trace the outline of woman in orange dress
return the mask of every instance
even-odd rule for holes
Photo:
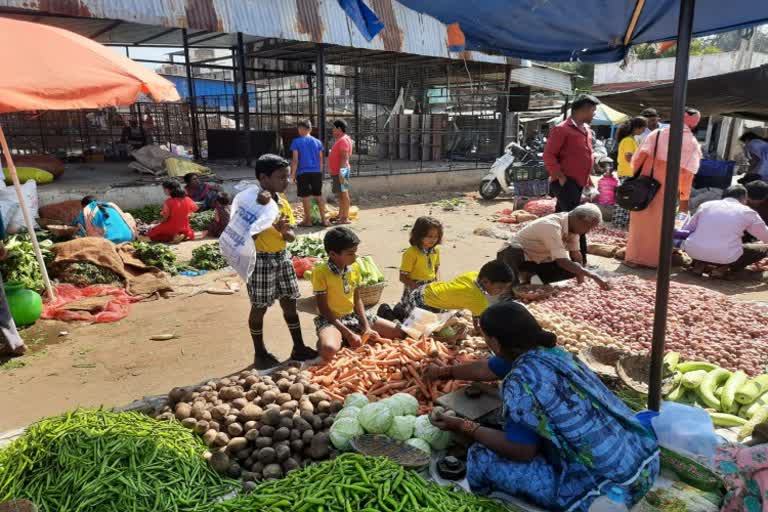
[[[641,146],[632,159],[632,166],[635,171],[642,169],[642,174],[648,176],[653,172],[653,177],[660,182],[661,186],[652,201],[646,209],[630,213],[630,224],[626,250],[625,263],[629,266],[641,266],[654,268],[658,266],[663,208],[663,198],[666,184],[667,159],[670,127],[656,130],[646,137]],[[686,173],[695,174],[698,170],[701,158],[701,149],[692,131],[700,121],[700,112],[689,108],[685,111],[681,159],[681,177]]]

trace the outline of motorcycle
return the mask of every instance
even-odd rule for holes
[[[522,168],[527,168],[531,167],[543,169],[543,164],[541,160],[541,153],[535,153],[528,147],[525,148],[516,143],[512,142],[506,146],[504,154],[495,160],[488,173],[482,178],[479,190],[481,197],[486,200],[491,200],[495,198],[503,191],[508,193],[513,191],[514,172]]]

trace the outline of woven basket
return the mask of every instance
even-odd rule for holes
[[[578,356],[582,362],[602,379],[618,379],[618,375],[616,369],[616,365],[620,358],[627,353],[618,348],[601,346],[593,346],[585,349],[580,352]]]
[[[621,381],[630,388],[638,392],[648,394],[648,389],[650,365],[650,356],[646,355],[627,355],[620,358],[616,366],[617,373]],[[672,375],[662,379],[661,391],[664,396],[673,389]]]
[[[385,287],[386,287],[386,283],[378,283],[370,286],[362,286],[358,287],[359,295],[366,309],[369,308],[379,303]]]
[[[514,287],[513,290],[514,295],[519,299],[525,301],[533,302],[546,299],[556,294],[558,290],[554,287],[550,285],[545,285],[530,284],[526,285],[519,285]]]
[[[371,456],[381,456],[386,457],[402,466],[409,468],[417,468],[427,466],[430,462],[430,455],[419,449],[406,444],[403,442],[392,439],[387,436],[378,434],[366,434],[352,438],[351,443],[352,447],[358,452],[364,455]]]

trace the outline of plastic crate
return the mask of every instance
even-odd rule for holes
[[[549,184],[548,179],[538,179],[534,180],[530,180],[514,182],[513,185],[516,196],[531,197],[540,197],[548,194]]]
[[[508,173],[508,180],[513,183],[530,181],[535,180],[544,180],[548,179],[548,173],[543,165],[538,165],[532,166],[511,167]]]
[[[736,161],[728,161],[706,160],[701,161],[699,170],[694,179],[693,188],[717,188],[724,189],[730,186],[732,183]]]

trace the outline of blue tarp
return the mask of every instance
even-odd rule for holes
[[[466,37],[466,49],[542,61],[560,61],[611,62],[624,58],[627,48],[622,44],[636,5],[636,0],[483,0],[472,2],[464,0],[399,0],[402,4],[435,17],[446,24],[458,22]],[[693,36],[700,36],[752,26],[768,22],[768,0],[696,0]],[[631,44],[663,41],[676,39],[680,1],[676,0],[646,0],[632,37]]]
[[[203,96],[207,106],[220,108],[230,110],[234,110],[235,95],[240,95],[240,87],[235,92],[235,83],[230,81],[195,78],[193,84],[198,105],[203,106]],[[188,89],[186,77],[172,75],[161,75],[165,78],[174,83],[181,98],[186,99],[188,95]],[[256,86],[248,83],[249,99],[251,106],[255,106],[255,96]]]

